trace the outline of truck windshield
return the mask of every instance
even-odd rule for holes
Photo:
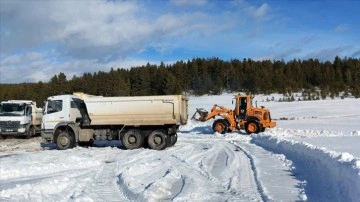
[[[49,114],[62,111],[62,107],[63,101],[61,100],[48,100],[47,106],[47,110],[46,110],[48,114]]]
[[[25,105],[18,104],[14,103],[4,103],[0,105],[0,116],[23,116],[25,112]]]

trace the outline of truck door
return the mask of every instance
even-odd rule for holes
[[[53,130],[57,124],[61,122],[66,121],[66,111],[64,105],[64,100],[60,99],[56,99],[52,100],[47,100],[45,107],[43,119],[43,129],[48,130]]]

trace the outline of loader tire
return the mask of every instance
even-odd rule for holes
[[[254,120],[251,120],[245,123],[245,130],[247,134],[258,133],[261,131],[261,128],[258,122]]]
[[[56,144],[58,148],[58,149],[63,150],[70,149],[74,147],[75,145],[75,139],[74,135],[70,132],[66,130],[61,132],[60,133],[56,139]]]
[[[161,150],[165,149],[168,145],[168,139],[169,137],[164,131],[160,130],[156,130],[152,132],[151,133],[147,139],[148,146],[152,149],[157,150]]]
[[[212,129],[213,127],[214,132],[219,132],[217,133],[225,134],[228,130],[228,124],[226,120],[222,119],[218,119],[214,121],[213,125]]]
[[[127,149],[137,149],[143,146],[144,144],[144,138],[142,134],[141,134],[139,130],[138,130],[133,129],[129,130],[124,134],[122,138],[122,142],[123,146]]]

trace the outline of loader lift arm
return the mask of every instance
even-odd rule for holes
[[[210,113],[204,109],[202,108],[197,108],[195,113],[194,114],[191,119],[194,120],[203,122],[216,117],[217,116],[222,116],[220,117],[228,116],[233,114],[233,110],[228,109],[222,106],[215,104],[212,108],[210,112]]]

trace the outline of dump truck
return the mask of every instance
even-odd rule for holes
[[[235,102],[235,107],[233,110],[216,104],[212,107],[211,111],[209,112],[203,108],[197,108],[194,114],[191,119],[194,120],[203,122],[212,119],[216,119],[213,123],[212,127],[214,131],[219,133],[224,134],[228,132],[239,130],[245,130],[247,134],[257,133],[264,132],[266,128],[271,128],[276,126],[276,122],[272,121],[269,109],[267,109],[263,106],[259,107],[254,107],[252,103],[254,96],[250,95],[244,95],[238,94],[234,96]]]
[[[77,145],[90,145],[96,140],[120,140],[126,149],[136,149],[142,147],[147,147],[157,150],[161,150],[174,145],[177,140],[177,132],[180,126],[186,124],[188,119],[188,98],[182,95],[146,96],[102,97],[104,96],[95,96],[82,93],[72,93],[74,94],[52,96],[46,99],[41,133],[43,140],[47,143],[55,143],[59,149],[67,149],[72,148]]]
[[[42,116],[43,114],[42,109],[37,107],[35,101],[27,100],[9,100],[7,101],[2,101],[0,104],[0,136],[2,137],[13,136],[29,138],[33,136],[37,133],[40,133],[41,127]]]

